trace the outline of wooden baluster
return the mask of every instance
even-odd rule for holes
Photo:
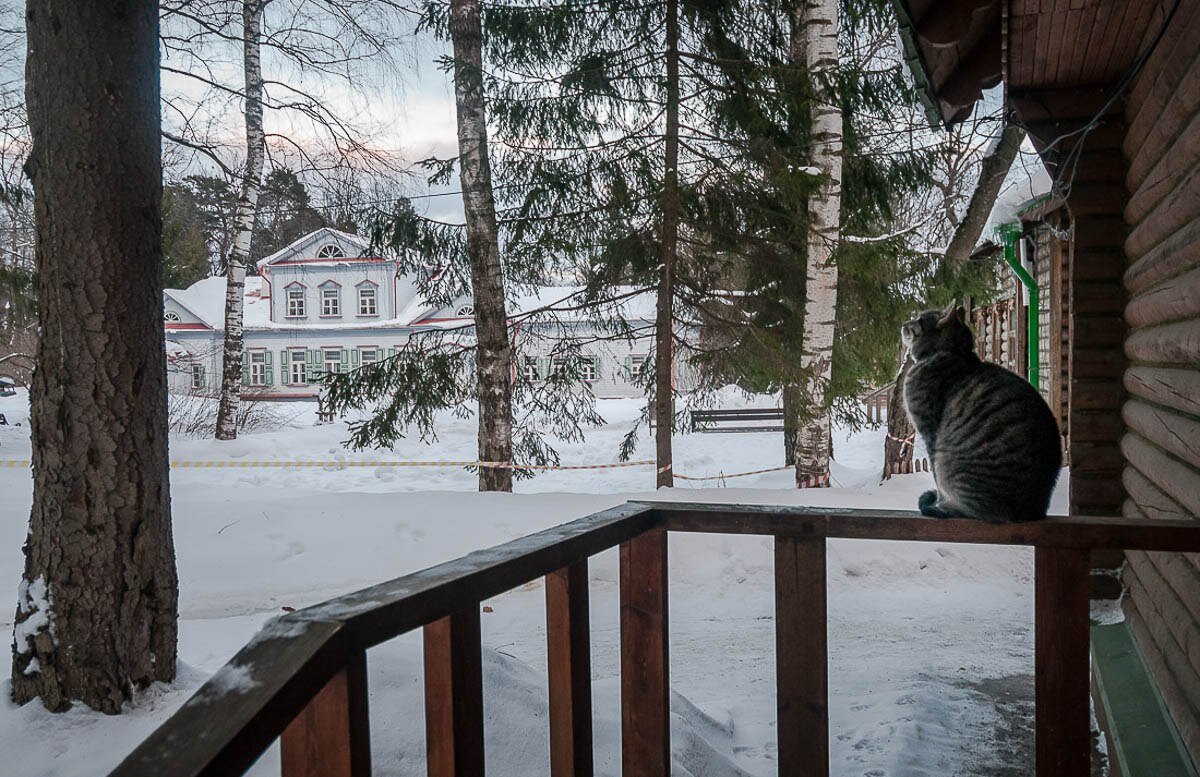
[[[780,537],[775,538],[775,577],[778,774],[808,777],[827,777],[829,769],[827,642],[826,543],[823,537]]]
[[[667,563],[667,532],[662,529],[653,529],[620,546],[620,616],[622,727],[622,777],[669,777],[671,770],[670,752]]]
[[[1036,726],[1036,774],[1040,777],[1088,777],[1090,770],[1091,739],[1089,695],[1090,687],[1089,554],[1086,549],[1039,547],[1035,551],[1035,678]]]
[[[587,559],[555,571],[546,577],[547,639],[547,660],[549,676],[549,703],[551,770],[552,777],[591,777],[593,773],[593,756],[588,577]]]
[[[369,777],[371,771],[367,682],[365,651],[359,650],[351,654],[345,667],[331,678],[328,682],[286,728],[281,736],[282,777]]]
[[[484,739],[480,624],[478,603],[468,608],[429,624],[424,629],[425,697],[427,773],[430,777],[484,777]]]

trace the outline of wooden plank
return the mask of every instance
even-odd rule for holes
[[[590,777],[593,773],[593,750],[588,573],[587,559],[546,575],[547,645],[551,771],[552,777]]]
[[[1140,329],[1131,332],[1125,343],[1125,352],[1131,361],[1164,365],[1168,364],[1194,366],[1200,363],[1200,318],[1186,321]]]
[[[1136,506],[1140,516],[1151,520],[1164,519],[1192,519],[1192,514],[1170,497],[1132,466],[1126,466],[1122,475],[1122,480],[1128,495]]]
[[[653,529],[620,545],[620,592],[622,777],[671,777],[668,624],[667,534],[664,529]]]
[[[1035,638],[1036,772],[1039,777],[1090,777],[1089,633],[1089,604],[1088,555],[1085,550],[1039,546],[1035,551]]]
[[[1128,427],[1149,441],[1200,471],[1200,420],[1181,414],[1173,412],[1139,400],[1129,400],[1123,407],[1122,415]]]
[[[630,503],[537,533],[390,581],[354,592],[297,612],[294,618],[343,621],[355,647],[367,648],[448,615],[462,606],[464,601],[482,601],[635,537],[654,525],[656,519],[652,509],[642,504]]]
[[[484,730],[479,605],[473,602],[466,608],[431,623],[424,627],[424,670],[427,773],[430,777],[484,777]]]
[[[334,676],[285,729],[281,737],[282,777],[369,777],[371,772],[366,657],[364,650],[352,651],[345,667]]]
[[[775,542],[775,585],[778,770],[781,775],[829,775],[829,759],[826,543],[824,537],[776,537]]]
[[[1125,317],[1131,327],[1138,328],[1188,319],[1200,318],[1200,265],[1183,274],[1168,279],[1132,298],[1126,308]]]
[[[1130,466],[1136,467],[1143,476],[1194,516],[1200,516],[1200,473],[1149,443],[1139,435],[1131,432],[1122,438],[1121,447]]]
[[[838,538],[1045,546],[1068,548],[1122,548],[1195,552],[1200,551],[1200,523],[1188,520],[1140,521],[1119,517],[1068,517],[1052,516],[1043,520],[1010,524],[993,524],[978,520],[926,518],[915,512],[805,507],[796,506],[730,505],[661,502],[653,503],[670,531],[787,536],[823,536]]]
[[[1131,295],[1138,295],[1154,285],[1184,272],[1200,264],[1200,257],[1195,250],[1195,246],[1200,242],[1200,220],[1190,222],[1178,231],[1152,248],[1140,254],[1129,252],[1129,256],[1132,262],[1124,274],[1123,278],[1125,287]]]
[[[110,773],[110,777],[224,777],[245,772],[279,736],[292,719],[345,663],[347,654],[340,623],[300,622],[290,616],[268,623],[257,636],[195,693],[176,713],[141,743]],[[240,690],[230,692],[231,682]]]

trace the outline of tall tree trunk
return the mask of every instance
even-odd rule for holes
[[[39,696],[48,710],[65,711],[75,699],[106,713],[118,713],[134,689],[175,677],[177,626],[177,581],[169,507],[160,202],[161,176],[158,4],[152,0],[40,0],[28,3],[26,94],[33,149],[25,166],[35,190],[36,262],[41,284],[37,310],[42,333],[31,392],[34,494],[15,621],[12,697],[20,704]]]
[[[221,386],[216,424],[216,439],[231,440],[236,438],[241,396],[242,364],[244,349],[243,329],[244,317],[244,285],[265,158],[265,137],[263,125],[263,82],[261,70],[261,29],[263,10],[268,0],[245,0],[243,4],[243,45],[245,88],[244,111],[247,154],[236,211],[234,241],[227,268],[227,288],[225,304],[225,323]]]
[[[800,414],[803,404],[798,387],[791,385],[783,386],[782,395],[782,406],[784,413],[784,438],[785,466],[795,466],[797,432],[800,425]]]
[[[678,0],[667,0],[665,32],[666,36],[666,100],[664,150],[664,182],[662,198],[662,232],[660,238],[660,276],[656,302],[654,411],[656,426],[657,487],[672,487],[674,482],[672,441],[674,422],[674,348],[673,313],[675,272],[678,255],[678,239],[680,212],[678,180],[680,87],[679,82],[679,17]]]
[[[466,242],[470,266],[477,341],[476,356],[479,407],[478,456],[484,462],[512,462],[512,360],[490,166],[482,78],[482,32],[479,0],[451,0],[449,26],[456,64],[454,76],[459,147],[460,177],[466,226]],[[512,470],[508,467],[485,467],[479,469],[479,491],[512,491]]]
[[[887,435],[884,442],[883,470],[881,476],[881,482],[888,479],[899,469],[911,469],[915,439],[915,428],[906,410],[903,398],[904,382],[913,363],[910,353],[905,348],[901,356],[901,364],[887,408]]]
[[[822,183],[809,197],[806,288],[801,365],[807,376],[803,391],[806,422],[796,435],[796,484],[828,483],[831,437],[827,390],[831,375],[838,276],[835,254],[840,238],[840,216],[842,169],[842,117],[835,88],[838,59],[838,0],[806,0],[799,10],[799,40],[808,75],[814,86],[811,132],[812,163],[822,174]]]
[[[966,261],[980,240],[1003,183],[1026,136],[1026,130],[1007,120],[1000,137],[982,161],[980,175],[965,214],[957,225],[945,255],[945,260],[952,264],[960,264]]]

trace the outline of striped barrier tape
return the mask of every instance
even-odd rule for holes
[[[623,468],[655,465],[653,460],[586,465],[519,465],[508,462],[454,461],[330,460],[303,461],[254,460],[175,460],[170,462],[171,468],[212,469],[269,468],[288,469],[317,468],[395,468],[418,467],[481,467],[514,468],[542,471],[560,471]],[[791,469],[790,465],[780,466],[737,473],[708,476],[694,476],[678,473],[673,477],[687,481],[709,481],[730,479]],[[800,487],[819,487],[829,484],[828,475],[809,477]],[[30,460],[0,460],[0,467],[31,467]],[[670,466],[659,469],[664,472]]]

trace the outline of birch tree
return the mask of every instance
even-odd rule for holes
[[[266,152],[266,145],[263,121],[263,81],[261,63],[262,46],[261,41],[263,12],[268,0],[244,0],[242,7],[243,28],[242,32],[244,83],[244,117],[246,144],[246,161],[242,172],[235,221],[234,241],[228,264],[224,320],[224,337],[221,386],[218,407],[215,437],[220,440],[231,440],[237,437],[237,421],[240,404],[243,350],[244,294],[245,278]]]
[[[178,587],[170,517],[162,282],[158,4],[152,0],[46,0],[29,4],[26,96],[33,149],[25,166],[34,186],[39,319],[43,331],[30,396],[33,463],[33,501],[15,617],[11,693],[18,705],[38,698],[51,711],[64,711],[76,701],[116,715],[137,690],[175,677]]]
[[[466,228],[466,249],[470,270],[476,337],[476,364],[478,387],[478,453],[481,461],[503,464],[479,467],[479,491],[512,491],[512,353],[510,345],[489,150],[483,83],[483,38],[479,0],[451,0],[448,24],[453,50],[460,179]]]
[[[838,269],[835,258],[840,236],[842,165],[842,115],[836,87],[838,61],[838,0],[804,0],[797,11],[795,59],[805,62],[813,87],[812,121],[810,133],[812,166],[820,172],[822,179],[817,189],[810,194],[808,205],[808,241],[806,263],[806,289],[801,366],[808,375],[802,393],[811,414],[808,421],[796,432],[795,474],[798,487],[820,480],[828,483],[831,443],[831,426],[826,392],[831,379],[838,289]]]

